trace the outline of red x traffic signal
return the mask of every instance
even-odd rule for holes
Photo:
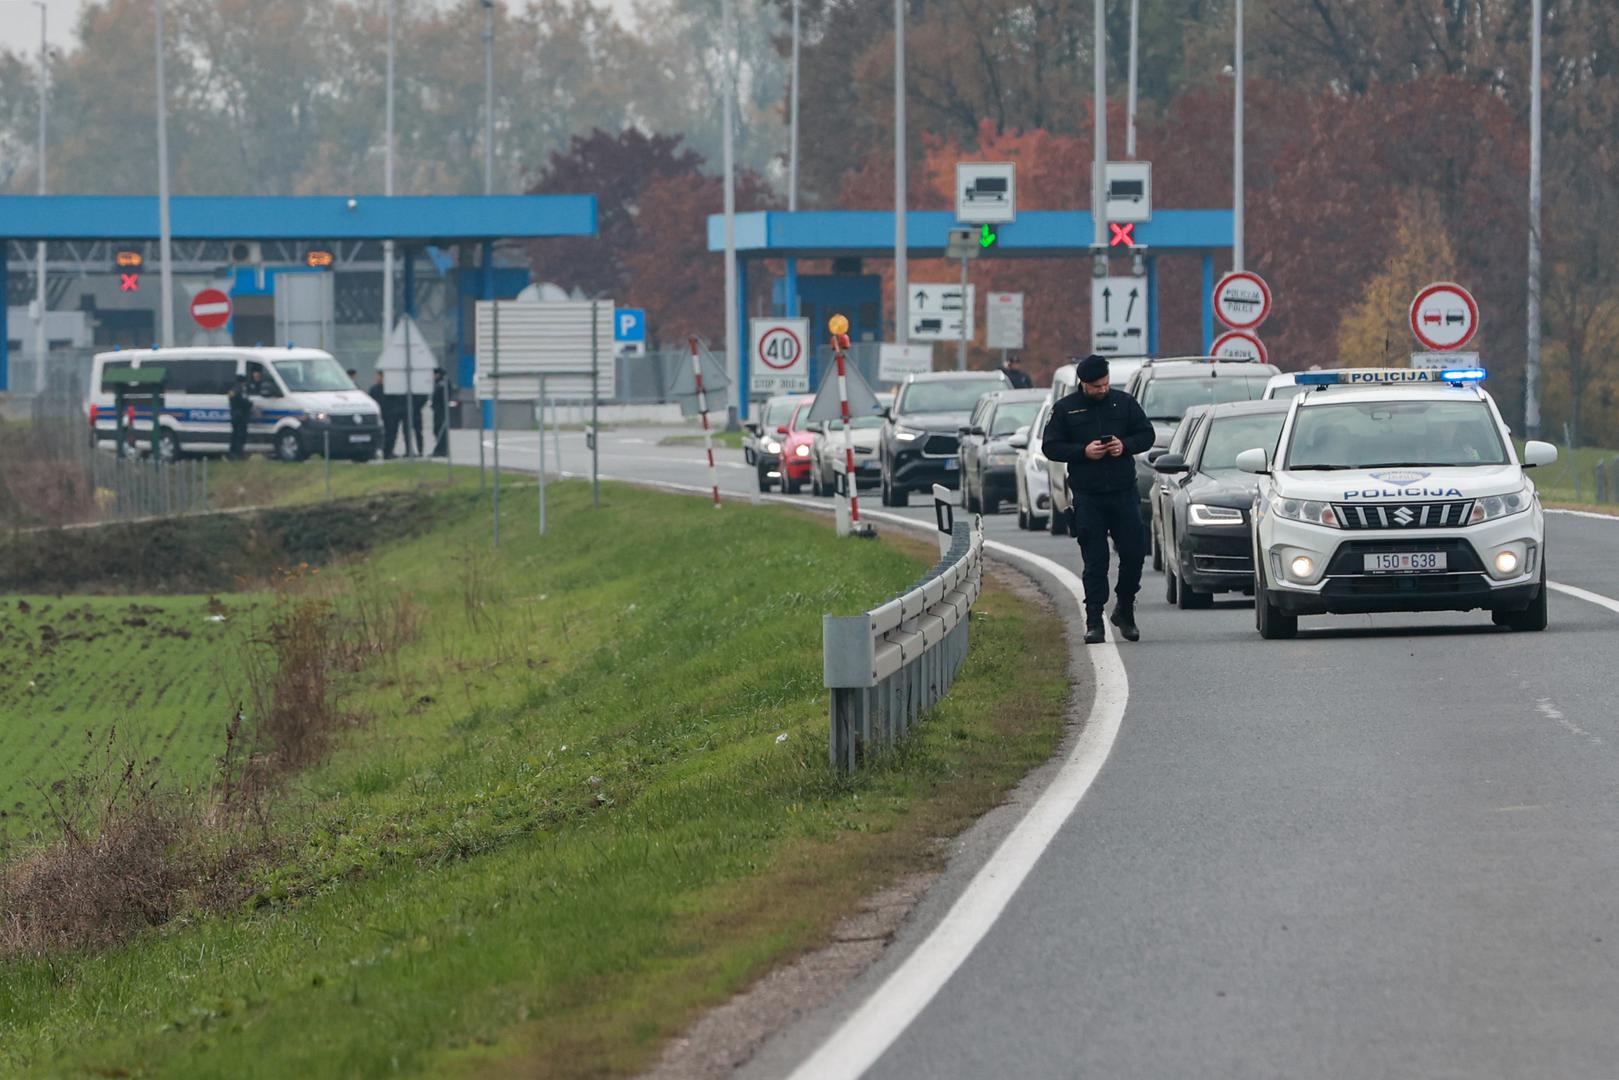
[[[1125,247],[1132,247],[1135,243],[1133,236],[1134,222],[1121,224],[1117,223],[1108,223],[1111,231],[1110,247],[1120,246]]]

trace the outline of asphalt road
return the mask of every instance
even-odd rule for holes
[[[873,1077],[1594,1077],[1619,1075],[1619,613],[1561,592],[1550,597],[1550,630],[1536,635],[1497,631],[1483,612],[1306,618],[1297,641],[1263,642],[1254,631],[1251,603],[1234,599],[1207,611],[1177,611],[1163,601],[1163,577],[1148,570],[1138,613],[1144,640],[1119,646],[1130,684],[1117,740],[1095,781],[986,936],[866,1075]],[[1619,601],[1619,522],[1552,515],[1547,562],[1554,581]],[[634,429],[603,435],[603,476],[706,486],[700,448],[658,446],[663,431]],[[875,988],[870,977],[769,1046],[760,1059],[786,1073]],[[1073,541],[1019,531],[1011,512],[986,521],[987,536],[1077,567]],[[756,488],[739,451],[720,451],[722,491]],[[510,468],[534,468],[535,435],[503,436],[502,459]],[[589,469],[581,434],[561,436],[564,470]],[[456,456],[477,452],[469,431]],[[930,519],[930,505],[906,513]]]

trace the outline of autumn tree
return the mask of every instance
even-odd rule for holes
[[[1420,190],[1408,193],[1397,201],[1398,214],[1392,250],[1382,267],[1363,284],[1358,301],[1341,314],[1336,335],[1338,365],[1349,367],[1402,366],[1413,346],[1408,311],[1417,293],[1430,282],[1461,277],[1444,219],[1433,193]]]

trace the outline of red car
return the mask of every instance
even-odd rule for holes
[[[810,478],[812,469],[812,447],[815,434],[807,419],[814,402],[813,395],[808,395],[798,402],[786,424],[778,426],[775,434],[780,438],[781,448],[777,461],[777,469],[764,475],[779,482],[784,493],[796,494]]]

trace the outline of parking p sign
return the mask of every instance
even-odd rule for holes
[[[619,308],[614,311],[614,351],[619,354],[645,355],[647,332],[645,309]]]
[[[809,324],[807,319],[771,318],[750,319],[750,395],[758,396],[809,390],[808,340]]]

